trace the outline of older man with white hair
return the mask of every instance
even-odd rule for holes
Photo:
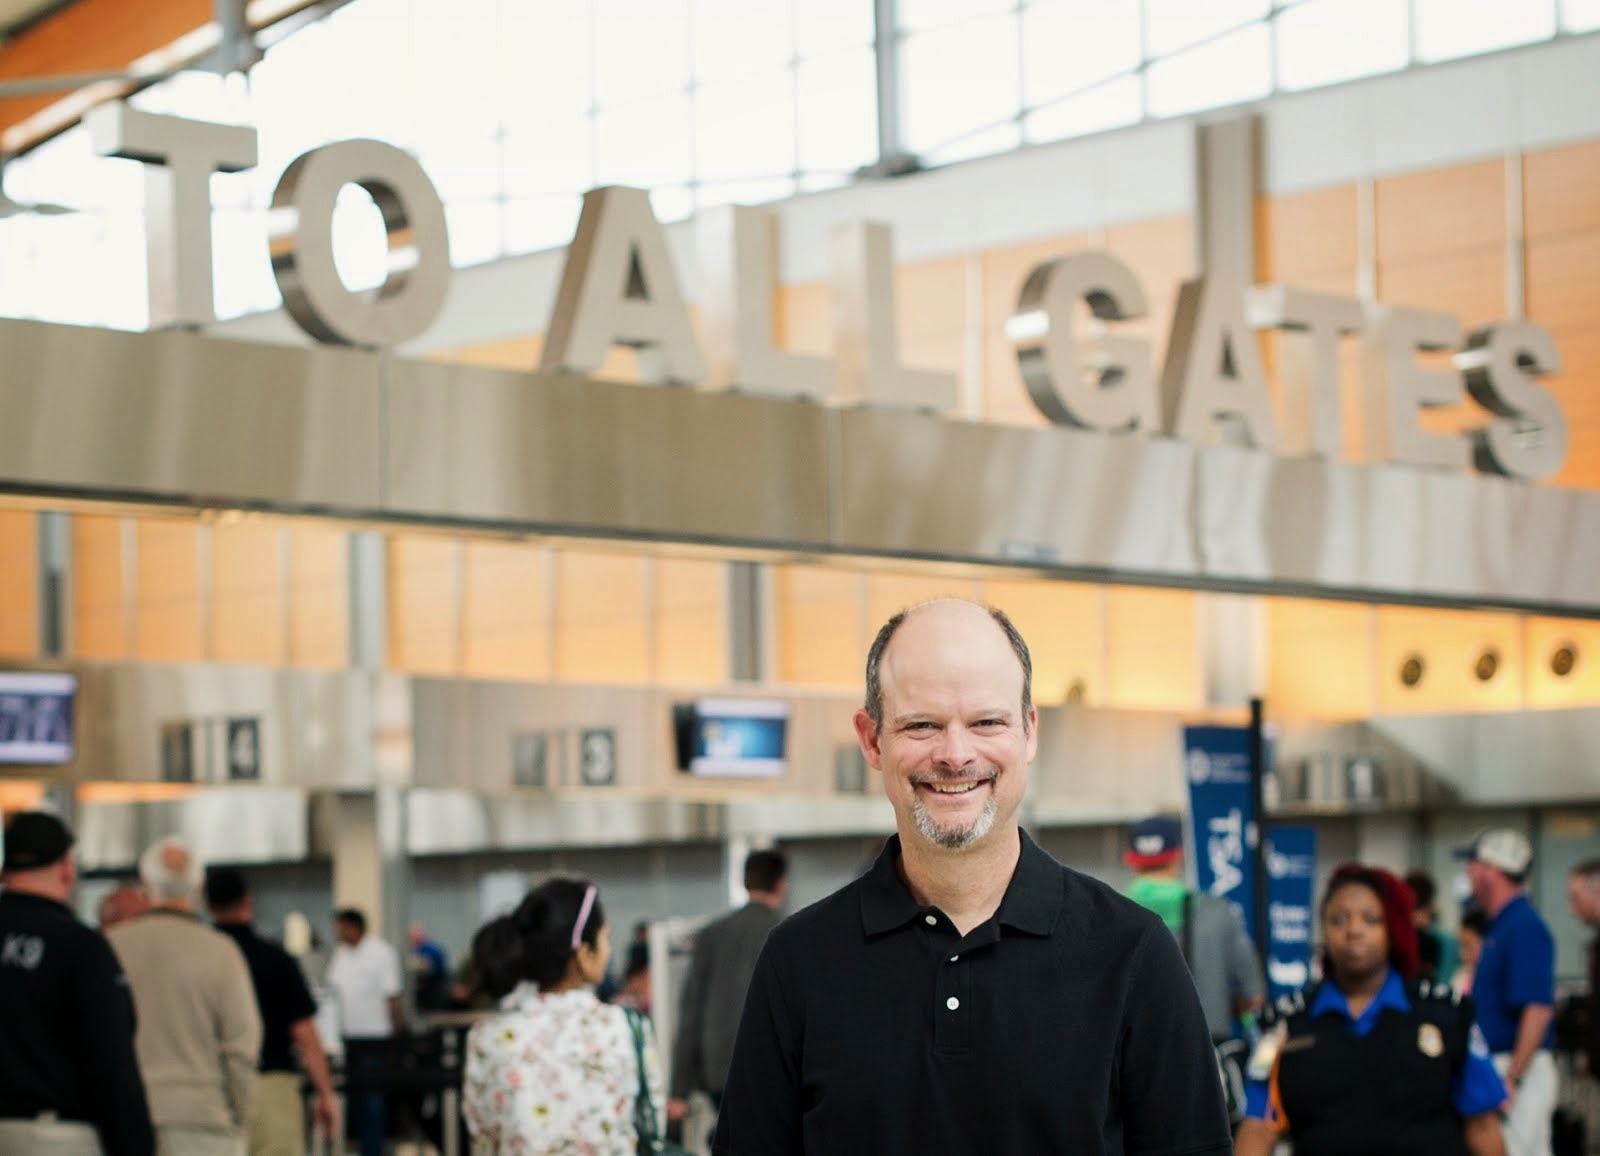
[[[248,968],[239,948],[227,936],[202,924],[196,914],[205,868],[185,841],[171,836],[152,845],[141,858],[140,873],[151,905],[148,911],[114,927],[107,935],[128,976],[138,1013],[136,1047],[156,1128],[159,1156],[243,1156],[263,1031]]]

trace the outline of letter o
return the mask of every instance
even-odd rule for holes
[[[390,347],[421,335],[438,316],[448,290],[450,271],[449,241],[443,203],[430,179],[412,155],[383,141],[359,139],[333,143],[301,154],[285,171],[271,196],[274,224],[270,242],[272,270],[289,314],[304,331],[320,342]],[[375,294],[353,292],[344,284],[333,259],[333,213],[339,193],[348,184],[356,184],[371,196],[382,216],[388,252],[387,276]]]

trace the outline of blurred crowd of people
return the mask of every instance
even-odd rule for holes
[[[478,1153],[671,1154],[692,1102],[709,1105],[713,1153],[1057,1152],[1267,1156],[1286,1138],[1299,1156],[1565,1156],[1572,1138],[1557,1104],[1555,938],[1526,891],[1535,850],[1520,830],[1490,829],[1459,850],[1469,902],[1456,937],[1444,929],[1433,879],[1350,862],[1332,870],[1319,906],[1321,952],[1304,991],[1268,1005],[1259,962],[1235,911],[1187,882],[1181,823],[1159,814],[1130,827],[1124,859],[1135,875],[1126,895],[1051,858],[1019,825],[1027,768],[1039,749],[1027,644],[1001,610],[942,599],[891,617],[873,641],[856,733],[895,813],[896,832],[851,883],[785,919],[789,865],[780,851],[755,850],[743,864],[748,903],[701,928],[676,996],[670,1079],[652,1020],[649,928],[640,924],[619,950],[598,885],[584,878],[548,878],[478,930],[460,969],[420,925],[408,930],[406,963],[356,909],[337,910],[324,982],[337,1026],[327,1031],[300,960],[256,931],[251,888],[238,870],[205,868],[183,839],[160,839],[142,855],[139,885],[112,889],[99,905],[103,934],[79,922],[70,905],[77,878],[71,830],[48,812],[22,812],[7,823],[0,887],[0,1154],[23,1156],[260,1156],[303,1153],[308,1129],[354,1140],[363,1156],[385,1152],[408,986],[420,1010],[473,1009],[462,1073],[462,1115]],[[1571,913],[1600,930],[1600,858],[1569,871]],[[1600,1026],[1592,1015],[1573,1046],[1590,1075],[1600,1070]],[[1590,948],[1590,991],[1600,985],[1600,953]]]

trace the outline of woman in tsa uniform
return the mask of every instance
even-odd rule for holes
[[[1323,979],[1280,1005],[1264,1026],[1263,1040],[1251,1058],[1246,1116],[1236,1141],[1237,1156],[1269,1156],[1281,1138],[1291,1139],[1295,1156],[1505,1156],[1498,1113],[1508,1096],[1475,1023],[1472,1001],[1455,997],[1448,985],[1417,982],[1419,959],[1409,894],[1400,879],[1381,869],[1351,862],[1335,870],[1322,900]]]

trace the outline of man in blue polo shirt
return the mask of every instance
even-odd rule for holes
[[[1456,854],[1468,860],[1467,869],[1474,899],[1490,919],[1473,981],[1472,994],[1477,1007],[1477,1021],[1513,1096],[1503,1129],[1509,1156],[1551,1156],[1551,1118],[1559,1089],[1556,1069],[1550,1052],[1554,1003],[1555,944],[1552,934],[1523,891],[1533,852],[1526,836],[1510,828],[1486,831]]]

